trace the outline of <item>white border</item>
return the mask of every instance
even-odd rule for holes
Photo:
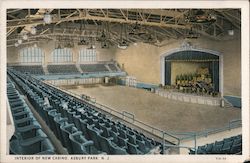
[[[249,82],[249,2],[247,1],[183,1],[113,1],[44,1],[40,0],[32,1],[25,1],[21,0],[17,1],[0,1],[1,11],[1,23],[0,21],[1,29],[0,35],[1,39],[1,59],[0,57],[1,69],[0,75],[1,81],[1,89],[0,87],[1,95],[1,141],[1,162],[14,162],[14,156],[5,156],[6,136],[6,108],[6,44],[6,8],[241,8],[242,10],[242,35],[241,39],[242,59],[241,65],[242,75],[242,112],[243,134],[243,155],[239,156],[224,155],[212,156],[204,155],[206,156],[189,156],[175,155],[153,156],[109,156],[109,160],[101,162],[147,162],[215,162],[242,162],[249,157]],[[52,162],[68,162],[63,160],[57,161],[49,160]],[[27,160],[17,161],[20,162],[31,162]],[[88,162],[91,160],[83,160],[81,162]]]

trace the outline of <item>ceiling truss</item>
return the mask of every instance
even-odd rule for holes
[[[241,30],[241,19],[240,10],[234,9],[207,9],[203,11],[216,14],[216,21],[212,24],[202,24],[186,22],[186,18],[190,15],[192,9],[35,9],[11,9],[7,11],[7,40],[8,44],[13,44],[19,38],[22,31],[31,27],[35,27],[39,30],[35,36],[29,36],[29,39],[44,40],[45,37],[53,39],[58,36],[72,37],[77,38],[90,37],[89,34],[84,33],[84,31],[95,33],[94,37],[99,37],[102,30],[109,33],[109,41],[113,44],[117,44],[117,42],[120,38],[120,31],[119,24],[123,24],[127,30],[132,30],[136,23],[145,31],[146,35],[135,35],[123,37],[126,41],[130,43],[138,41],[142,41],[149,36],[153,36],[158,40],[162,41],[166,39],[173,38],[171,39],[185,38],[188,31],[192,30],[204,37],[215,40],[222,40],[226,34],[227,30],[233,28],[236,30]],[[52,15],[52,21],[50,24],[46,24],[43,20],[43,14],[46,12]],[[91,29],[81,29],[80,26],[84,21],[84,27],[88,27]],[[73,24],[74,31],[67,28]],[[58,28],[62,28],[60,32],[58,32]],[[103,28],[108,26],[109,30]]]

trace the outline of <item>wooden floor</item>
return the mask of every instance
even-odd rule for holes
[[[107,86],[97,85],[90,87],[85,87],[82,85],[77,86],[63,86],[62,88],[69,90],[78,94],[84,94],[93,97],[95,97],[97,102],[108,106],[116,110],[121,111],[127,111],[135,115],[135,119],[136,118],[146,123],[166,131],[188,132],[197,131],[201,131],[206,129],[217,128],[225,126],[229,121],[233,119],[237,119],[241,118],[241,109],[233,108],[224,108],[204,105],[194,104],[171,100],[166,99],[148,91],[142,89],[138,89],[130,87],[120,86]]]

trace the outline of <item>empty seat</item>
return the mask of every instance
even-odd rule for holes
[[[10,103],[10,107],[13,108],[20,106],[23,106],[24,105],[24,101],[20,99],[19,99],[15,101]]]
[[[215,145],[223,145],[225,143],[222,141],[215,141]]]
[[[11,110],[13,114],[27,110],[28,107],[23,104],[23,105],[18,106],[16,107],[12,107]]]
[[[49,121],[50,117],[49,112],[50,110],[54,110],[53,107],[49,106],[43,106],[38,110],[40,111],[38,111],[41,116],[46,123],[47,124],[49,125],[50,123],[50,119]]]
[[[111,130],[115,132],[118,132],[118,127],[114,124],[111,125]]]
[[[127,134],[128,142],[130,142],[132,144],[136,144],[136,136],[131,134]]]
[[[52,131],[56,131],[56,126],[54,118],[58,116],[61,116],[61,113],[58,113],[56,109],[54,109],[49,111],[48,112],[48,122],[49,126]]]
[[[226,140],[226,143],[225,141],[221,150],[221,152],[222,154],[226,154],[230,153],[231,147],[233,143],[233,140],[230,141]]]
[[[242,152],[242,144],[238,144],[236,145],[232,145],[231,149],[230,150],[230,154],[241,154]]]
[[[214,143],[209,143],[211,144],[207,144],[206,149],[206,154],[210,154],[212,151],[212,150]]]
[[[20,142],[16,139],[10,142],[10,149],[11,153],[16,154],[28,155],[35,154],[37,155],[42,154],[42,155],[47,154],[55,154],[55,150],[53,146],[50,141],[46,138],[39,137],[35,137],[35,138],[25,140]]]
[[[29,108],[26,106],[19,106],[13,109],[11,109],[11,112],[14,114],[21,113],[22,112],[29,111]]]
[[[92,139],[97,150],[101,150],[101,148],[99,140],[99,136],[102,132],[102,131],[96,128],[94,124],[90,125],[87,125],[87,130],[90,137]]]
[[[87,119],[79,119],[80,123],[80,126],[81,130],[86,138],[89,139],[90,139],[90,137],[87,127],[89,125]]]
[[[62,117],[67,117],[68,119],[68,110],[70,109],[63,108],[60,104],[60,107],[58,107],[58,111],[62,114]]]
[[[13,114],[14,121],[15,120],[19,120],[23,118],[32,117],[33,116],[31,112],[26,110],[24,111]]]
[[[67,115],[69,123],[74,123],[73,116],[77,113],[75,111],[68,109],[67,111]]]
[[[63,141],[61,142],[63,142],[63,146],[66,147],[70,155],[71,154],[73,153],[73,150],[71,142],[69,138],[70,134],[72,134],[78,131],[76,127],[75,128],[74,124],[68,124],[64,125],[61,125],[60,128],[62,132]]]
[[[63,142],[63,138],[61,128],[60,130],[60,126],[62,126],[68,124],[67,121],[69,120],[66,118],[62,118],[58,113],[58,115],[54,117],[54,120],[56,129],[57,130],[53,131],[58,139],[62,142]]]
[[[100,128],[103,132],[102,135],[107,138],[108,137],[110,137],[110,133],[109,133],[111,129],[110,127],[106,127],[104,123],[102,124],[100,124]]]
[[[113,138],[111,137],[108,138],[100,135],[98,135],[98,138],[100,143],[101,151],[103,151],[107,153],[107,154],[111,154],[110,143],[111,145],[111,140],[113,140]]]
[[[109,146],[110,148],[111,154],[114,155],[124,155],[128,154],[126,150],[126,147],[120,147],[116,145],[116,144],[111,142],[109,145],[111,146]]]
[[[197,150],[197,154],[205,154],[206,152],[206,146],[205,145],[203,146],[199,146]]]
[[[28,117],[26,118],[25,118],[18,120],[15,121],[15,126],[18,127],[23,127],[31,125],[35,119],[33,118],[35,117]]]
[[[115,132],[111,130],[110,129],[109,134],[113,139],[113,142],[116,144],[118,144],[118,137],[119,133]]]
[[[83,133],[79,131],[69,135],[69,137],[72,143],[73,151],[74,154],[93,154],[93,145],[94,145],[93,141],[90,141],[86,139],[85,138],[82,134]]]
[[[127,148],[128,138],[123,138],[119,136],[117,137],[118,139],[118,143],[117,143],[119,147],[126,148]]]
[[[139,134],[136,133],[135,135],[137,140],[143,141],[143,137]]]
[[[240,138],[235,138],[233,141],[233,145],[241,144],[242,143],[242,139]]]
[[[221,152],[221,151],[223,144],[218,144],[216,145],[215,143],[212,149],[211,154],[220,154]]]
[[[143,141],[144,141],[146,146],[151,149],[152,148],[155,146],[152,144],[152,140],[148,139],[147,137],[143,137]]]
[[[100,129],[100,125],[98,119],[97,118],[93,118],[92,120],[94,125],[95,123],[95,127],[99,129]]]
[[[127,138],[127,136],[126,131],[125,131],[122,129],[118,129],[119,135],[121,137],[125,139]]]
[[[128,146],[127,152],[130,154],[144,154],[138,149],[139,145],[131,144],[132,143],[127,143],[127,148]]]
[[[224,143],[232,141],[234,138],[232,137],[228,138],[225,138],[223,139]]]
[[[81,130],[81,125],[80,118],[81,120],[81,115],[75,115],[77,114],[73,115],[73,122],[78,130],[81,131],[82,129]]]
[[[145,141],[137,140],[136,139],[136,144],[138,144],[138,148],[141,152],[145,154],[149,152],[151,149],[149,146],[146,146]]]
[[[47,137],[42,131],[40,128],[41,128],[41,127],[37,125],[32,124],[27,126],[22,127],[18,127],[16,130],[16,134],[20,137],[19,138],[23,140],[26,139],[32,138],[38,136]]]

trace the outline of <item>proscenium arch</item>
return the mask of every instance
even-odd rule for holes
[[[221,97],[223,97],[224,92],[223,83],[224,79],[223,70],[223,54],[217,51],[209,50],[210,49],[205,49],[189,47],[187,48],[179,48],[171,50],[167,52],[164,52],[160,57],[161,66],[160,69],[161,83],[164,87],[165,83],[165,57],[178,52],[185,51],[198,51],[207,53],[212,54],[218,56],[219,56],[219,92],[221,93]]]

